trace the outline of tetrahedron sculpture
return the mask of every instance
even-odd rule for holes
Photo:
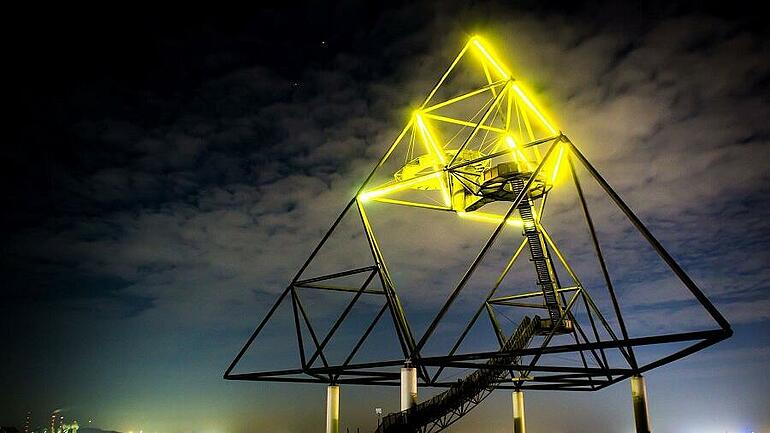
[[[471,38],[420,105],[280,296],[226,371],[225,378],[239,380],[376,385],[399,385],[401,366],[415,367],[420,386],[449,388],[414,408],[385,417],[379,431],[441,431],[481,402],[494,389],[597,390],[695,352],[732,335],[729,324],[566,134],[560,131],[480,36]],[[468,232],[488,230],[483,241],[451,249],[454,258],[468,252],[468,266],[454,276],[455,264],[440,271],[452,284],[430,291],[434,306],[416,334],[415,317],[401,297],[415,287],[402,287],[397,278],[408,273],[393,268],[417,263],[424,258],[404,259],[408,252],[427,251],[443,238],[459,238],[469,226]],[[283,343],[297,354],[297,367],[237,372],[236,367],[271,321],[284,314]],[[649,313],[657,301],[643,298],[639,293],[673,293],[677,284],[681,291],[671,298],[678,302],[690,301],[708,320],[703,328],[674,332],[650,322]],[[380,237],[370,214],[378,212],[405,231],[404,221],[438,224],[440,217],[453,226],[428,240],[420,235],[399,244],[399,236]],[[644,318],[634,322],[642,331],[636,334],[624,316],[624,295]],[[615,264],[613,241],[639,260],[631,266]],[[628,225],[608,240],[602,238],[601,224]],[[594,214],[591,199],[604,199],[611,207]],[[560,241],[573,239],[579,231],[586,238],[563,248]],[[397,352],[378,352],[384,341],[395,344]],[[649,253],[636,249],[627,247],[630,238],[638,240]],[[320,299],[318,294],[346,297],[340,303]],[[650,347],[661,347],[645,358],[638,352]],[[579,253],[576,267],[570,260],[569,248]],[[334,246],[335,236],[344,230],[350,231]],[[345,340],[344,348],[331,349],[337,339]],[[448,371],[468,370],[462,379]],[[359,360],[364,353],[374,353],[369,361]],[[355,243],[361,244],[363,253],[352,251]],[[423,271],[432,272],[429,265],[418,265]],[[387,242],[394,254],[384,252]],[[424,241],[425,249],[412,247]],[[654,261],[660,268],[647,269]],[[558,224],[549,225],[552,214]],[[620,277],[612,269],[626,271]]]

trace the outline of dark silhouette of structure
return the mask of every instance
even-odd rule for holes
[[[649,431],[643,373],[693,353],[731,336],[730,325],[567,135],[556,129],[480,37],[470,40],[345,207],[227,369],[224,378],[234,380],[318,383],[330,384],[327,431],[338,429],[339,385],[402,386],[402,411],[384,416],[376,432],[440,432],[478,405],[495,389],[512,389],[517,412],[514,431],[524,432],[523,390],[594,391],[631,378],[637,431]],[[367,210],[374,205],[437,212],[497,225],[420,336],[414,334]],[[716,325],[713,329],[639,336],[630,334],[610,269],[579,173],[592,180]],[[604,291],[602,306],[612,312],[608,317],[602,309],[555,241],[543,221],[546,201],[563,176],[574,188],[574,203],[583,219]],[[478,274],[505,232],[518,235],[518,249],[512,245],[495,281],[477,301],[477,308],[443,355],[426,355],[424,349],[458,298]],[[282,305],[290,304],[301,367],[268,371],[234,372],[235,367]],[[352,216],[369,249],[368,264],[308,275],[319,253],[340,228],[342,220]],[[363,298],[380,298],[380,307],[340,363],[329,362],[327,350],[342,326]],[[303,299],[306,292],[343,293],[350,298],[324,334],[315,329]],[[390,321],[401,352],[397,357],[369,362],[353,362],[379,322]],[[511,269],[525,255],[531,263],[531,286],[522,291],[501,296]],[[497,346],[488,350],[459,350],[484,315]],[[636,356],[635,348],[686,342],[670,354],[643,362]],[[518,311],[520,319],[515,327],[505,327],[496,316],[499,309]],[[447,388],[431,399],[416,403],[416,386]],[[470,63],[486,81],[474,86],[469,74],[462,75],[459,69]],[[448,380],[447,369],[468,369],[473,371],[462,380]],[[575,365],[553,362],[555,355],[574,354]],[[504,204],[504,211],[489,214],[485,209]],[[446,91],[453,86],[463,91]]]

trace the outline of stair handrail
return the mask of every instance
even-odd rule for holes
[[[383,431],[393,425],[400,425],[415,424],[422,425],[434,419],[433,413],[446,405],[448,401],[462,396],[470,392],[472,396],[478,395],[481,391],[486,389],[500,377],[506,374],[505,369],[489,368],[481,367],[455,384],[451,385],[448,390],[436,395],[431,398],[403,411],[391,413],[382,418],[378,431]],[[512,350],[521,348],[526,345],[535,333],[536,328],[540,321],[536,315],[534,318],[524,317],[514,333],[502,346],[499,352],[491,357],[486,364],[492,366],[496,366],[510,360]],[[473,386],[479,383],[484,386]],[[427,422],[422,422],[427,418]]]

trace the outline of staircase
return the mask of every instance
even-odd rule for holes
[[[562,315],[562,308],[557,297],[559,285],[557,277],[543,237],[534,218],[532,200],[542,195],[548,187],[542,180],[535,178],[531,182],[527,193],[523,195],[517,207],[523,223],[524,230],[523,234],[527,238],[532,262],[535,266],[538,279],[537,283],[543,294],[551,324],[556,324]],[[480,197],[474,202],[465,207],[465,212],[471,212],[480,208],[486,204],[497,201],[515,201],[523,189],[532,174],[520,171],[517,162],[503,162],[485,171],[482,176],[482,184],[474,195]]]
[[[434,433],[442,430],[463,416],[480,403],[493,391],[499,381],[503,380],[510,370],[499,368],[481,368],[453,385],[446,391],[407,410],[390,414],[384,417],[375,433]],[[538,332],[540,325],[540,318],[536,316],[532,319],[526,317],[522,320],[511,338],[507,340],[498,354],[489,359],[487,365],[496,367],[512,365],[518,363],[518,356],[511,354],[511,351],[527,347],[534,335]]]
[[[537,284],[540,288],[543,294],[545,303],[552,323],[557,323],[562,315],[562,309],[558,301],[556,291],[557,287],[556,278],[552,263],[545,246],[545,242],[535,222],[532,210],[532,205],[526,193],[517,208],[523,223],[524,230],[523,234],[527,238],[531,259],[535,267],[538,280]],[[516,196],[524,187],[524,180],[520,177],[514,178],[510,181],[513,192]]]

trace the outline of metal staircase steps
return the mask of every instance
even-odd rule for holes
[[[407,410],[390,414],[384,417],[375,433],[433,433],[442,430],[468,412],[483,401],[494,389],[497,383],[509,374],[509,370],[498,368],[481,368],[453,385],[446,391]],[[533,320],[526,316],[519,325],[511,338],[507,340],[498,354],[489,359],[487,365],[498,367],[516,364],[519,358],[510,352],[517,349],[525,348],[540,328],[540,320],[537,316]]]

